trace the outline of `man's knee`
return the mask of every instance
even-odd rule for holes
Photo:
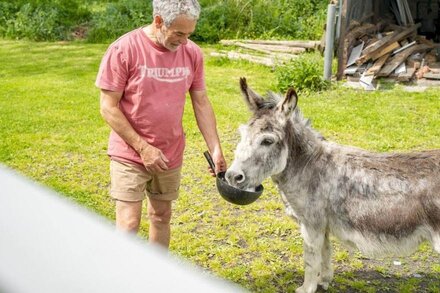
[[[116,206],[116,222],[117,228],[124,231],[133,232],[137,232],[139,228],[141,217],[141,212],[142,202],[129,202],[117,201]]]
[[[171,220],[171,210],[169,210],[163,211],[165,210],[157,211],[153,210],[152,212],[151,209],[148,213],[149,217],[151,223],[156,224],[169,224]]]
[[[166,225],[170,224],[172,211],[171,208],[171,202],[165,202],[165,201],[158,204],[157,202],[149,203],[148,210],[148,216],[152,224],[162,225]]]

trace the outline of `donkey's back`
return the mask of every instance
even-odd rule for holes
[[[400,254],[412,252],[422,240],[427,240],[431,242],[436,250],[440,253],[440,150],[435,150],[411,153],[379,154],[333,144],[329,144],[327,149],[333,165],[327,179],[334,185],[328,190],[328,223],[330,231],[346,243],[354,244],[363,252],[369,254],[396,253]]]

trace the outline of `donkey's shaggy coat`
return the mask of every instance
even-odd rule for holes
[[[322,136],[313,129],[297,108],[297,96],[294,90],[290,89],[284,98],[270,93],[269,100],[265,100],[250,89],[243,77],[240,82],[242,92],[253,116],[247,125],[241,127],[241,140],[236,149],[234,161],[226,174],[227,179],[230,184],[243,189],[256,187],[266,178],[270,176],[278,187],[289,214],[299,222],[304,242],[305,279],[303,284],[296,292],[315,292],[318,285],[327,288],[333,277],[329,233],[333,234],[343,242],[369,255],[411,253],[424,240],[429,241],[436,251],[440,253],[440,150],[435,150],[410,153],[375,153],[326,141]]]

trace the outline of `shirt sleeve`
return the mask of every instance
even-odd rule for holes
[[[196,91],[205,90],[206,88],[205,84],[204,65],[204,61],[202,52],[200,48],[196,47],[197,49],[195,50],[196,54],[195,55],[194,78],[192,84],[190,88],[191,91]]]
[[[120,92],[124,91],[125,86],[128,78],[128,68],[126,55],[124,53],[122,48],[117,44],[112,44],[108,49],[103,58],[100,65],[99,70],[95,83],[95,85],[99,88],[112,91],[116,91]]]

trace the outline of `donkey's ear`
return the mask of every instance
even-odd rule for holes
[[[294,111],[297,106],[298,98],[296,91],[292,88],[289,88],[284,99],[278,103],[280,104],[277,105],[277,110],[281,112],[286,116],[290,116],[290,114]]]
[[[253,91],[252,89],[248,87],[246,80],[243,76],[241,79],[240,77],[240,86],[242,93],[249,108],[252,112],[254,112],[258,110],[263,103],[264,99]]]

